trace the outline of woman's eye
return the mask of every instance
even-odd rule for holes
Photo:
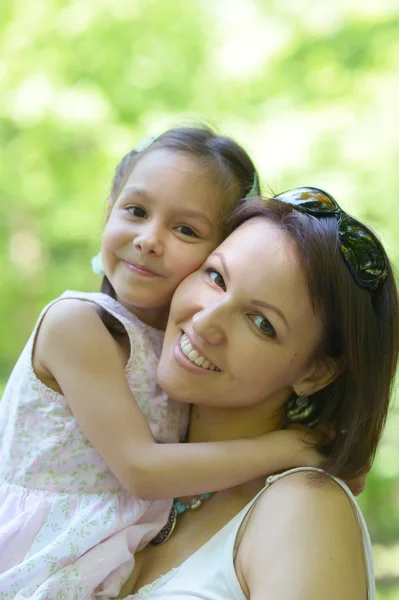
[[[138,218],[145,218],[147,215],[146,211],[142,208],[137,206],[131,206],[127,208],[127,210],[131,216]]]
[[[226,288],[224,280],[220,273],[213,269],[207,269],[206,271],[210,279],[219,287],[220,287],[225,290]]]
[[[274,328],[268,319],[267,319],[262,315],[258,314],[248,315],[254,323],[257,328],[263,333],[264,333],[270,337],[276,337],[276,332]]]
[[[191,228],[192,227],[182,225],[177,227],[176,230],[177,231],[182,234],[186,236],[194,237],[198,237],[197,233]]]

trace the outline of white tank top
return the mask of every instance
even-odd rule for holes
[[[289,474],[301,471],[312,471],[324,473],[334,480],[345,491],[353,506],[362,535],[367,579],[367,600],[375,600],[375,583],[371,542],[363,515],[352,493],[344,482],[330,475],[321,469],[302,467],[287,471],[278,475],[269,477],[266,481],[266,485],[241,512],[228,523],[204,545],[178,567],[165,574],[152,583],[141,588],[136,594],[127,597],[131,600],[246,600],[235,571],[234,562],[236,553],[248,519],[255,504],[261,495],[272,483]]]

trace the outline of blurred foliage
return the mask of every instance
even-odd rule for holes
[[[399,186],[399,6],[396,0],[337,0],[330,4],[304,0],[125,0],[34,0],[2,0],[0,7],[0,246],[1,268],[0,311],[0,381],[4,383],[43,305],[66,289],[96,289],[98,282],[90,272],[89,258],[98,251],[106,199],[115,165],[121,156],[145,136],[177,124],[206,120],[244,144],[258,163],[266,191],[307,184],[325,187],[347,208],[379,231],[395,263],[399,264],[399,205],[396,197]],[[379,600],[399,598],[399,410],[392,408],[387,430],[361,502],[375,546]]]

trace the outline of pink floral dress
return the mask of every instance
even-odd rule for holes
[[[116,596],[133,568],[135,552],[149,542],[166,523],[172,501],[143,501],[133,497],[123,489],[102,458],[91,445],[80,428],[64,396],[45,386],[36,376],[32,367],[32,351],[37,329],[50,304],[44,309],[30,338],[12,373],[0,404],[0,600],[29,598],[34,600],[110,598]],[[117,302],[106,295],[67,292],[54,302],[67,297],[97,303],[118,319],[126,329],[132,350],[125,371],[132,392],[147,420],[158,442],[175,442],[184,437],[188,420],[188,407],[172,402],[157,385],[156,371],[163,340],[163,333],[144,324]]]

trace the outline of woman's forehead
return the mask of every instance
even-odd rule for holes
[[[245,256],[251,254],[257,254],[261,263],[267,256],[275,254],[278,250],[288,251],[291,255],[291,260],[297,258],[297,253],[293,242],[288,234],[277,225],[271,221],[263,217],[254,217],[239,226],[236,230],[231,233],[221,245],[219,249],[230,254],[240,254],[245,260]]]

